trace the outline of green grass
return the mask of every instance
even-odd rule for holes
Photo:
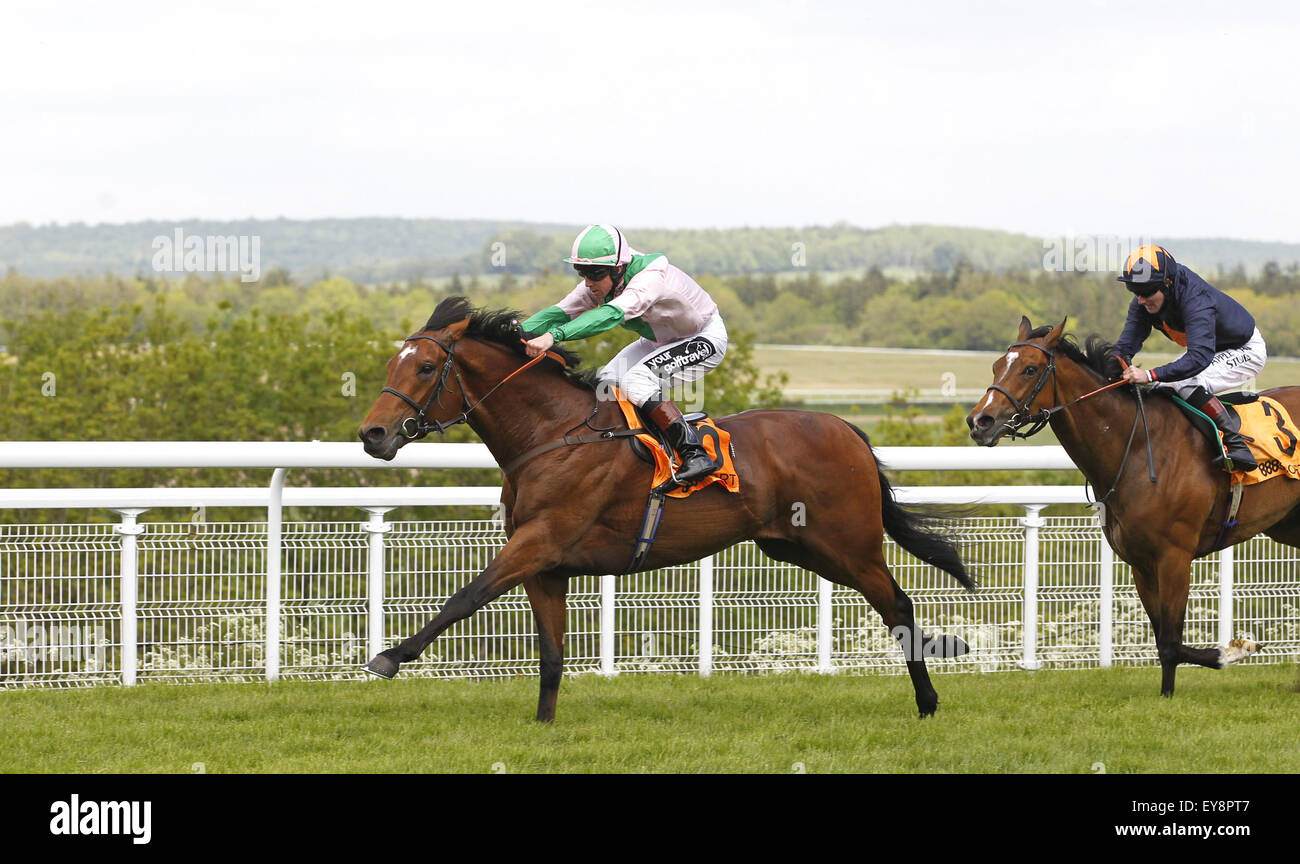
[[[1300,695],[1294,663],[1224,670],[1180,669],[1176,698],[1158,696],[1159,671],[1154,667],[935,676],[942,704],[935,719],[917,720],[909,681],[901,676],[631,676],[566,678],[554,726],[533,722],[537,684],[534,678],[492,681],[410,679],[387,682],[281,682],[274,685],[203,685],[2,692],[0,772],[191,772],[201,762],[208,773],[307,772],[795,772],[983,772],[1093,773],[1099,761],[1107,772],[1300,772]]]

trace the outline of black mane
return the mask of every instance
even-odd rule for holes
[[[526,318],[522,313],[512,310],[490,310],[474,308],[465,297],[454,296],[441,300],[422,330],[439,330],[468,318],[470,322],[463,336],[472,337],[502,345],[522,357],[527,357],[522,339],[522,332],[515,322]],[[595,389],[596,371],[577,371],[581,358],[575,353],[557,344],[550,350],[564,358],[567,366],[563,371],[565,377],[571,382],[587,389]],[[544,367],[555,368],[552,363],[542,363]]]
[[[1114,355],[1115,345],[1105,340],[1101,335],[1093,333],[1085,338],[1085,348],[1080,348],[1072,334],[1063,334],[1056,345],[1056,351],[1092,372],[1103,383],[1109,383],[1118,379],[1122,373],[1122,368]],[[1045,325],[1030,331],[1029,338],[1039,338],[1045,336],[1053,329],[1053,325]],[[1128,388],[1119,388],[1127,394]]]

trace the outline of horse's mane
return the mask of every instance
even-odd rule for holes
[[[422,330],[439,330],[468,318],[470,322],[463,335],[498,344],[523,357],[527,357],[521,337],[521,330],[514,324],[525,317],[519,311],[475,309],[465,297],[453,296],[440,301]],[[543,363],[539,366],[561,371],[567,380],[586,389],[595,390],[597,370],[578,371],[581,358],[575,353],[557,344],[549,350],[564,358],[567,366],[560,370],[552,363]]]
[[[1122,373],[1122,368],[1114,355],[1116,346],[1095,333],[1086,336],[1084,348],[1080,348],[1073,335],[1068,333],[1062,335],[1056,346],[1056,351],[1088,370],[1102,383],[1109,383],[1118,379]],[[1053,329],[1053,325],[1045,325],[1030,331],[1029,338],[1037,338],[1045,336]],[[1130,388],[1119,388],[1120,392],[1132,398]]]

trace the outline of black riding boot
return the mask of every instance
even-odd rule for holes
[[[681,466],[676,472],[677,481],[682,485],[690,485],[715,471],[714,461],[708,456],[699,439],[697,430],[685,421],[678,407],[670,400],[658,401],[649,399],[642,407],[643,412],[659,431],[663,433],[680,458]]]
[[[1221,432],[1226,456],[1219,456],[1214,461],[1215,466],[1225,470],[1236,470],[1249,471],[1257,468],[1257,464],[1246,442],[1240,434],[1240,419],[1235,412],[1228,409],[1217,398],[1200,387],[1189,395],[1187,401],[1210,418]],[[1230,460],[1231,466],[1225,463]]]

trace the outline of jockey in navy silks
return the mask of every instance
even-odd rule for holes
[[[1211,419],[1223,434],[1224,448],[1235,469],[1252,470],[1258,466],[1240,432],[1240,419],[1213,395],[1246,385],[1262,371],[1267,358],[1266,346],[1253,317],[1239,303],[1201,278],[1158,245],[1142,245],[1129,256],[1120,279],[1135,296],[1130,305],[1124,329],[1115,347],[1126,363],[1131,361],[1153,329],[1160,329],[1167,337],[1187,350],[1173,362],[1148,370],[1129,365],[1123,372],[1124,380],[1170,388]],[[1214,463],[1222,467],[1223,456]]]

